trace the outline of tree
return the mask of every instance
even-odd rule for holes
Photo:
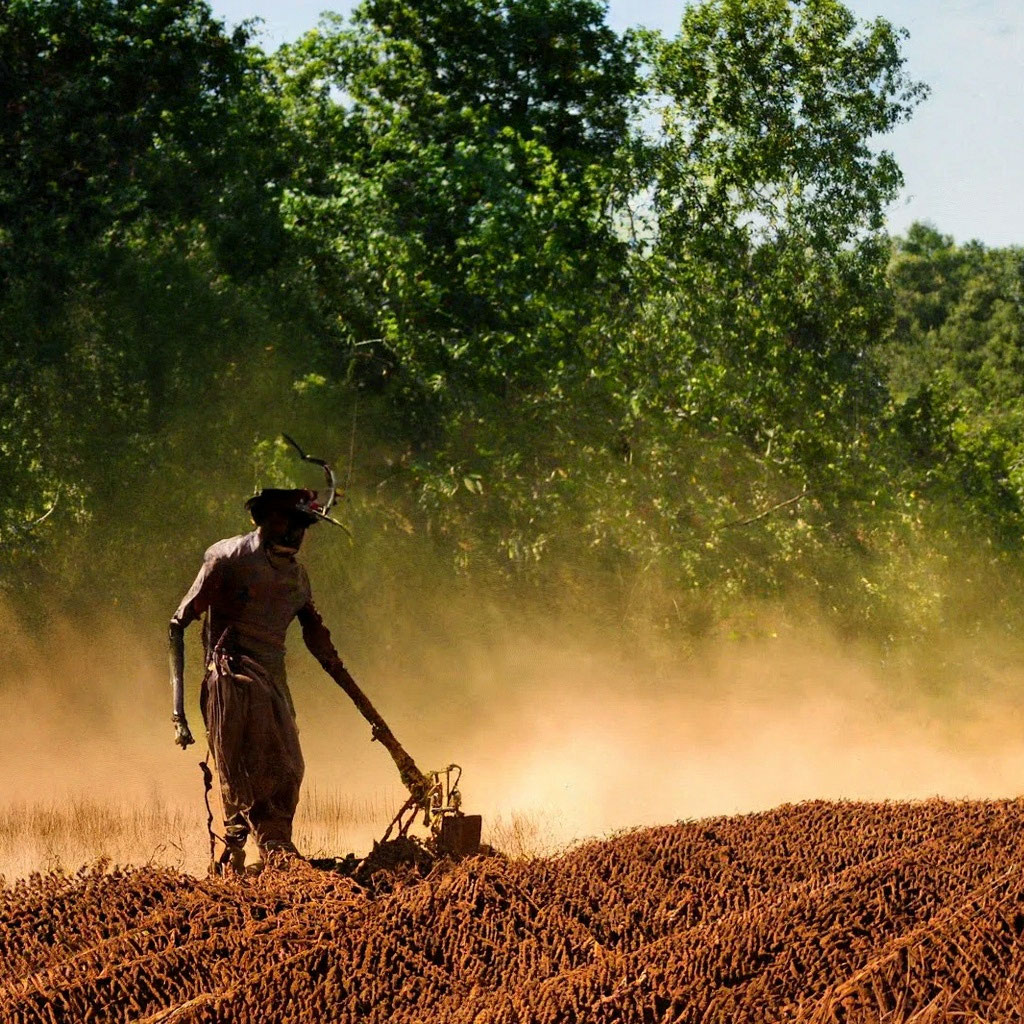
[[[0,446],[4,495],[0,518],[8,552],[32,541],[22,527],[41,513],[60,489],[63,516],[83,515],[88,491],[111,483],[110,465],[144,465],[152,433],[180,413],[173,400],[180,387],[197,393],[215,346],[202,352],[183,328],[182,295],[194,301],[216,289],[218,272],[252,272],[261,239],[282,232],[267,161],[258,157],[275,109],[264,102],[260,61],[242,28],[228,36],[203,0],[8,0],[0,24],[0,358]]]
[[[95,241],[123,234],[144,220],[165,227],[200,220],[215,228],[245,215],[236,201],[247,174],[260,175],[261,161],[248,170],[235,156],[240,124],[255,114],[252,84],[258,73],[244,27],[228,36],[203,0],[8,0],[0,27],[0,109],[5,110],[0,136],[0,281],[16,276],[54,279],[70,266],[85,261]]]
[[[317,257],[315,272],[326,302],[339,311],[345,344],[379,338],[390,358],[430,389],[496,392],[534,387],[560,361],[580,359],[574,336],[585,292],[621,276],[622,246],[608,215],[638,82],[637,58],[628,39],[619,39],[604,23],[604,7],[595,0],[431,0],[371,0],[357,9],[351,28],[332,22],[279,55],[280,81],[290,122],[309,141],[295,143],[303,161],[286,203],[292,230]]]
[[[653,85],[663,96],[663,138],[656,152],[655,198],[659,214],[659,238],[668,246],[679,240],[704,242],[709,249],[796,236],[823,256],[883,226],[885,206],[894,198],[903,179],[891,154],[875,149],[874,140],[908,117],[927,89],[905,77],[899,43],[906,34],[882,19],[861,25],[839,0],[708,0],[687,8],[677,38],[655,43]]]
[[[896,311],[891,329],[876,351],[893,397],[893,420],[903,446],[910,487],[934,502],[957,506],[978,532],[987,532],[1012,548],[1019,544],[1024,521],[1024,321],[1024,252],[1019,248],[989,249],[975,241],[961,246],[928,225],[916,224],[893,245],[889,275]]]
[[[888,251],[881,234],[885,208],[903,181],[891,155],[875,148],[875,139],[909,116],[926,89],[905,77],[899,43],[902,34],[881,18],[862,26],[839,0],[709,0],[686,8],[678,37],[649,39],[653,83],[663,121],[649,156],[655,230],[648,267],[662,278],[653,334],[669,404],[701,428],[730,431],[755,451],[770,452],[777,465],[790,461],[794,475],[819,485],[819,493],[842,493],[836,468],[844,456],[863,448],[884,395],[863,357],[888,314],[884,277]]]

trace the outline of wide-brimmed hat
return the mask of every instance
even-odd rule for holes
[[[265,488],[244,503],[256,525],[261,525],[275,512],[303,521],[307,526],[328,518],[317,500],[317,491],[302,488],[292,489]]]
[[[347,527],[329,514],[335,502],[337,491],[335,475],[326,461],[306,454],[296,441],[286,434],[282,434],[283,439],[296,450],[301,460],[316,464],[323,469],[328,487],[326,501],[320,501],[317,491],[304,488],[285,489],[275,488],[264,488],[246,501],[245,505],[256,525],[260,525],[275,511],[301,520],[308,526],[320,521],[329,522],[345,531],[351,539],[351,534]]]

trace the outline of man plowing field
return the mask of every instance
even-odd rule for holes
[[[206,553],[201,570],[170,621],[174,738],[183,749],[194,742],[184,711],[184,629],[205,614],[203,637],[207,668],[199,699],[220,781],[226,843],[223,860],[239,871],[245,863],[244,846],[251,831],[263,857],[273,851],[293,853],[292,824],[304,769],[292,702],[285,675],[285,631],[297,616],[306,646],[333,677],[348,676],[314,603],[306,570],[296,560],[306,529],[323,515],[313,491],[265,489],[246,503],[256,527],[252,532],[216,543]]]
[[[421,772],[347,671],[314,604],[306,569],[295,560],[308,527],[323,520],[341,526],[329,514],[335,495],[334,475],[324,461],[307,456],[288,438],[303,459],[324,467],[330,492],[322,506],[315,491],[304,489],[265,489],[245,502],[255,527],[251,533],[220,541],[207,550],[201,570],[170,621],[170,654],[175,742],[184,749],[194,742],[184,710],[184,630],[205,615],[203,634],[206,672],[201,685],[200,704],[219,778],[224,818],[224,847],[217,866],[241,871],[245,864],[245,846],[251,832],[264,859],[273,854],[297,856],[291,831],[304,769],[293,705],[285,674],[285,637],[289,624],[298,617],[306,646],[372,725],[373,737],[388,749],[410,794],[385,837],[386,842],[396,824],[403,838],[417,811],[423,811],[425,824],[431,827],[437,852],[458,856],[478,850],[481,818],[461,814],[459,793],[452,782],[453,765],[441,772]]]

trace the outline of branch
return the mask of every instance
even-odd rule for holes
[[[761,512],[747,519],[733,521],[722,524],[721,529],[747,526],[766,518],[775,512],[783,508],[796,503],[809,494],[809,488],[805,487],[802,492],[790,498],[780,502]]]
[[[58,489],[53,503],[49,509],[39,518],[23,527],[24,531],[29,531],[37,527],[47,520],[53,513],[57,507],[61,491]]]

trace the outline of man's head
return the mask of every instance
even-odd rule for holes
[[[264,489],[245,503],[267,547],[276,554],[294,555],[300,548],[307,528],[319,519],[311,509],[315,507],[316,492],[305,489]]]

